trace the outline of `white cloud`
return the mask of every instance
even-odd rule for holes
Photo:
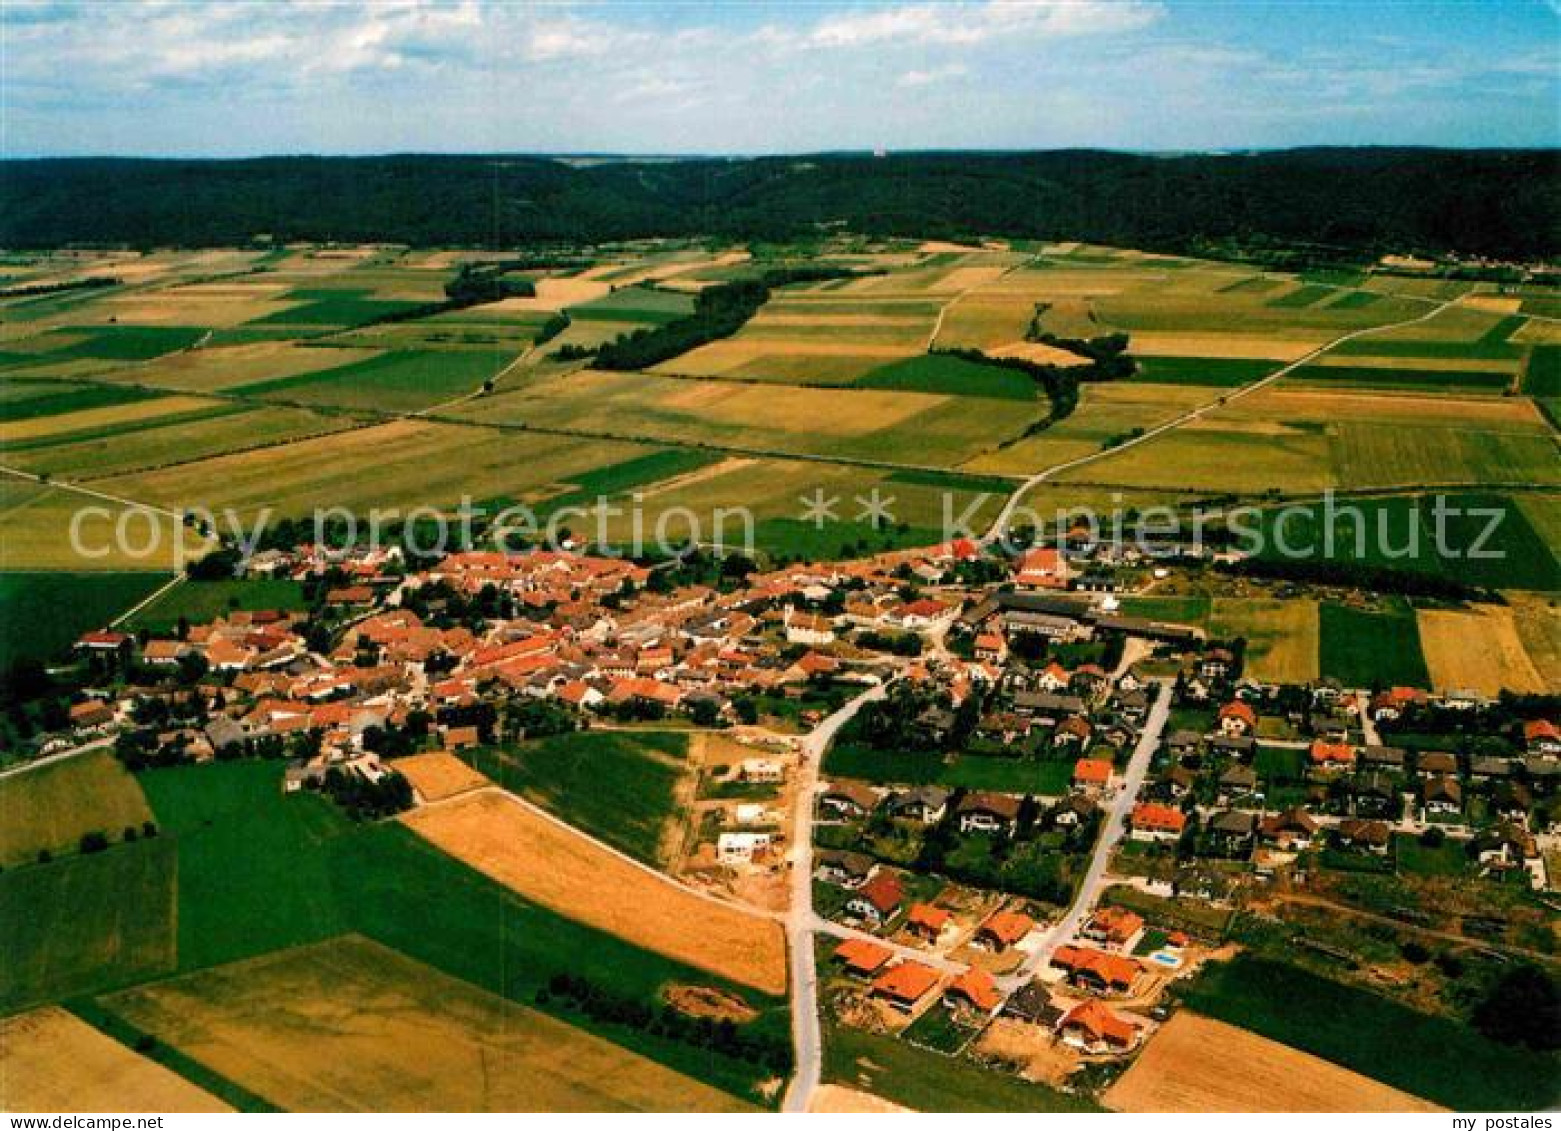
[[[896,81],[896,85],[902,87],[922,87],[964,77],[968,74],[968,68],[963,64],[956,63],[924,70],[914,69],[902,73]]]
[[[814,46],[847,48],[895,42],[950,46],[978,44],[1001,37],[1049,38],[1122,32],[1142,28],[1162,17],[1164,9],[1153,0],[988,0],[984,3],[932,3],[861,9],[824,17],[814,26],[808,39]]]

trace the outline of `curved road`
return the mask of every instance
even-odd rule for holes
[[[791,908],[786,920],[790,965],[795,1071],[784,1098],[783,1111],[804,1112],[821,1076],[821,1034],[817,997],[817,977],[813,940],[816,919],[812,904],[813,851],[812,846],[813,809],[823,755],[833,737],[866,704],[884,697],[893,677],[864,691],[826,719],[804,739],[797,770],[796,811],[793,833]]]

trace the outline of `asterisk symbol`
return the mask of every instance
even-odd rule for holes
[[[816,529],[822,529],[826,521],[838,521],[834,508],[840,501],[839,496],[826,496],[822,488],[816,488],[811,496],[799,496],[798,500],[803,506],[801,521],[814,523]]]
[[[875,486],[867,496],[856,496],[854,501],[862,507],[856,517],[858,521],[868,521],[874,528],[894,522],[894,516],[890,508],[896,501],[896,496],[884,496]]]

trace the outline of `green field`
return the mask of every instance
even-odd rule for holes
[[[203,624],[234,611],[300,611],[307,608],[300,583],[284,579],[245,578],[241,579],[206,581],[189,581],[173,588],[126,622],[127,629],[134,631],[145,629],[155,634],[167,634],[176,628],[181,617],[191,624]]]
[[[1446,1018],[1419,1013],[1385,998],[1276,962],[1239,955],[1232,962],[1210,964],[1182,994],[1191,1009],[1322,1057],[1390,1085],[1460,1111],[1528,1111],[1551,1107],[1557,1100],[1555,1059],[1541,1054],[1494,1044],[1467,1026]]]
[[[672,732],[595,730],[553,736],[499,749],[461,751],[464,760],[506,788],[557,814],[571,824],[646,862],[661,863],[658,851],[664,828],[675,811],[674,791],[685,771],[690,738],[686,733]]]
[[[839,1025],[830,1025],[825,1028],[823,1081],[864,1090],[919,1112],[1093,1112],[1102,1110],[1086,1097],[1071,1095],[1003,1073],[985,1069],[971,1062],[914,1047],[901,1040]]]
[[[369,298],[367,290],[342,289],[295,291],[288,297],[305,300],[300,304],[253,320],[248,324],[260,326],[290,325],[311,326],[356,326],[412,309],[420,305],[416,302]]]
[[[1361,564],[1435,576],[1480,586],[1548,590],[1561,588],[1561,569],[1554,552],[1513,498],[1499,495],[1465,493],[1334,500],[1331,510],[1324,504],[1295,504],[1264,513],[1262,557],[1269,560],[1306,560]],[[1438,538],[1437,504],[1444,513]]]
[[[283,796],[280,763],[241,761],[148,772],[142,779],[156,816],[179,851],[178,969],[199,969],[355,931],[460,978],[529,1005],[554,974],[567,971],[635,1001],[654,1002],[665,984],[714,985],[747,1001],[762,1013],[751,1025],[772,1033],[787,1032],[785,1001],[760,996],[537,907],[445,855],[396,822],[353,826],[329,803],[312,794]],[[554,1001],[538,1006],[691,1075],[751,1098],[764,1073],[757,1066],[692,1048],[653,1034],[594,1022]]]
[[[1561,398],[1561,346],[1543,345],[1534,347],[1524,378],[1523,391],[1530,396],[1545,398]]]
[[[0,864],[7,868],[32,863],[43,849],[57,856],[74,853],[83,834],[99,831],[117,843],[128,826],[139,830],[152,816],[139,786],[109,749],[102,749],[0,777]]]
[[[88,358],[122,361],[136,361],[147,360],[192,346],[204,335],[204,330],[193,328],[115,325],[101,326],[67,327],[61,333],[72,335],[84,335],[81,339],[49,351],[51,359]]]
[[[1323,603],[1319,608],[1320,637],[1319,654],[1320,675],[1336,677],[1347,686],[1369,688],[1377,685],[1431,687],[1430,677],[1422,654],[1416,618],[1412,610],[1379,613],[1362,611],[1331,603]]]
[[[841,742],[832,745],[824,760],[825,774],[874,782],[911,785],[940,784],[948,787],[1055,796],[1068,792],[1076,758],[1033,759],[969,753],[948,761],[938,754],[877,749]]]
[[[116,846],[95,854],[69,857],[0,873],[0,1011],[8,1012],[30,1004],[94,992],[171,972],[176,958],[174,927],[177,866],[173,842],[160,837]]]
[[[1499,394],[1513,385],[1513,376],[1507,372],[1486,370],[1458,370],[1388,366],[1343,366],[1314,364],[1303,367],[1286,376],[1286,381],[1345,387],[1401,389],[1430,392],[1487,393]]]
[[[1165,357],[1137,357],[1138,371],[1134,379],[1142,382],[1160,384],[1178,384],[1227,387],[1245,385],[1268,376],[1281,366],[1278,362],[1256,359],[1225,358]]]
[[[230,392],[303,404],[366,408],[384,411],[415,411],[476,391],[514,359],[510,352],[496,350],[391,351],[380,356],[330,369],[238,386]]]
[[[694,296],[678,292],[657,290],[646,287],[633,286],[619,289],[592,301],[567,308],[570,319],[585,321],[617,321],[654,324],[669,322],[691,314],[694,309]]]
[[[13,378],[0,386],[0,420],[7,423],[151,399],[160,394],[127,386],[81,385],[52,380],[24,381]]]
[[[995,365],[986,365],[943,354],[926,354],[891,363],[864,375],[852,383],[855,388],[896,389],[919,392],[1025,401],[1034,401],[1040,398],[1039,386],[1023,372]]]
[[[153,572],[101,573],[38,572],[0,572],[0,648],[0,670],[22,659],[44,661],[62,657],[83,632],[102,627],[168,581],[168,575]],[[5,536],[14,536],[15,530],[0,526]]]

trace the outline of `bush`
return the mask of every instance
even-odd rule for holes
[[[90,831],[82,835],[79,842],[79,851],[85,855],[105,851],[109,846],[109,841],[107,835],[100,831]]]

